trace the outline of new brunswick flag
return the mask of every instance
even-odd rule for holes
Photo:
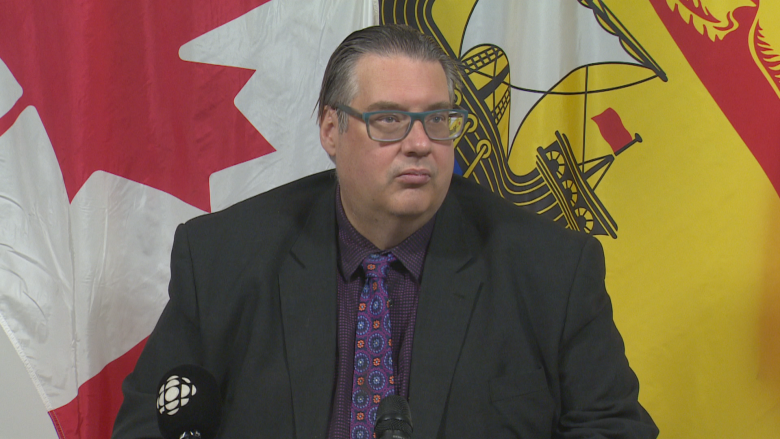
[[[385,22],[405,22],[435,37],[450,54],[463,62],[465,87],[458,100],[471,114],[467,133],[456,143],[456,171],[516,203],[573,229],[598,236],[606,251],[608,288],[613,300],[616,322],[626,341],[628,358],[640,380],[640,399],[658,424],[663,438],[776,438],[780,431],[780,130],[780,3],[768,0],[468,0],[421,0],[416,2],[384,0],[379,18]]]

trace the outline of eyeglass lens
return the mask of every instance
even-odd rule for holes
[[[399,140],[405,137],[409,131],[412,120],[409,114],[392,112],[375,113],[370,116],[368,121],[369,131],[369,135],[376,140],[391,141]],[[463,115],[457,112],[443,111],[427,114],[423,119],[423,124],[426,134],[433,140],[450,140],[459,136],[462,132],[464,124],[464,119]]]

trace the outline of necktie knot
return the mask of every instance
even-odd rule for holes
[[[372,254],[368,256],[363,260],[362,265],[365,275],[370,278],[385,279],[387,276],[387,271],[391,263],[396,260],[395,256],[390,253],[385,254]]]

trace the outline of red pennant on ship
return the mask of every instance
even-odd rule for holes
[[[591,118],[597,125],[603,138],[609,143],[615,155],[617,155],[625,149],[637,141],[641,141],[641,137],[637,135],[635,140],[625,127],[619,115],[614,109],[610,107],[598,115]]]

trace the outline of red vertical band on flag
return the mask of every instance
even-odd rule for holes
[[[121,385],[126,376],[133,370],[147,340],[146,338],[122,356],[113,361],[106,366],[95,376],[80,386],[77,397],[67,404],[49,412],[57,433],[60,439],[97,439],[110,437],[115,419],[123,400]]]
[[[686,22],[677,11],[670,9],[666,0],[650,0],[653,7],[692,68],[715,101],[762,167],[775,189],[780,195],[780,122],[780,99],[751,55],[749,34],[758,10],[758,5],[735,8],[731,19],[739,25],[720,39],[712,40],[708,34],[702,35],[693,24]]]
[[[620,117],[615,110],[610,107],[600,114],[591,118],[597,125],[602,136],[610,145],[615,155],[623,148],[629,144],[634,140],[632,136],[624,126]]]

